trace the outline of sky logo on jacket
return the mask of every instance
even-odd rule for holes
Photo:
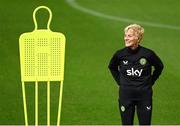
[[[138,70],[138,69],[131,68],[131,69],[126,70],[128,76],[136,76],[140,77],[142,73],[143,69]]]

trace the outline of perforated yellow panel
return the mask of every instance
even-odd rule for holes
[[[64,65],[65,45],[65,37],[62,33],[53,32],[49,30],[36,30],[33,32],[21,34],[19,42],[20,47],[21,75],[22,81],[60,81],[64,79]]]

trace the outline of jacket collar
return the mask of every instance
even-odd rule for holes
[[[133,54],[138,52],[141,47],[139,44],[138,47],[134,49],[132,49],[129,47],[127,47],[127,51],[130,53],[134,53]]]

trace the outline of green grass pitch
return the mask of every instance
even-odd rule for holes
[[[121,122],[118,107],[118,89],[108,69],[108,63],[113,53],[124,46],[123,39],[123,28],[130,23],[107,19],[105,17],[95,16],[71,7],[66,0],[48,0],[44,1],[22,0],[0,0],[0,55],[1,58],[0,63],[0,124],[5,125],[18,124],[24,124],[23,102],[20,75],[19,51],[18,42],[19,37],[22,33],[32,31],[34,28],[32,17],[33,10],[40,5],[48,6],[52,11],[53,15],[51,25],[52,31],[63,32],[66,36],[66,48],[65,71],[65,76],[61,120],[61,124],[88,125],[96,125],[100,124],[113,125],[119,125]],[[145,35],[142,42],[143,46],[150,48],[156,52],[161,58],[165,66],[163,73],[153,88],[154,89],[153,100],[153,109],[152,124],[180,124],[180,67],[179,63],[180,59],[179,50],[180,52],[180,29],[166,28],[169,25],[180,27],[180,9],[179,7],[180,1],[176,0],[149,0],[147,1],[141,0],[77,0],[75,2],[82,7],[87,8],[105,15],[109,15],[115,17],[121,17],[138,21],[145,22],[160,24],[165,24],[166,26],[154,27],[147,24],[142,24],[145,29]],[[40,84],[39,109],[39,124],[46,124],[46,85]],[[28,113],[30,124],[34,124],[34,84],[27,84]],[[51,93],[51,101],[52,99],[51,110],[52,113],[51,118],[52,124],[56,123],[58,93],[57,84],[52,84]],[[48,14],[44,11],[37,14],[39,28],[45,28]],[[137,117],[135,117],[135,124],[138,124]]]

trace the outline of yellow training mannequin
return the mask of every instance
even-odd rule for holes
[[[39,6],[34,10],[33,15],[33,22],[34,20],[35,27],[34,31],[30,32],[24,33],[20,36],[19,41],[20,56],[21,74],[22,87],[23,97],[24,110],[25,120],[25,124],[28,125],[27,108],[26,103],[25,82],[35,82],[35,124],[38,125],[38,82],[42,81],[46,81],[47,83],[47,124],[50,125],[50,81],[60,81],[59,107],[58,109],[57,124],[58,125],[60,125],[60,118],[62,99],[63,84],[64,76],[65,43],[65,36],[61,33],[56,32],[52,32],[50,29],[50,23],[52,18],[52,14],[50,9],[48,7],[44,6]],[[40,9],[44,9],[48,10],[49,14],[49,18],[47,26],[47,29],[38,29],[37,23],[36,20],[36,12]]]

